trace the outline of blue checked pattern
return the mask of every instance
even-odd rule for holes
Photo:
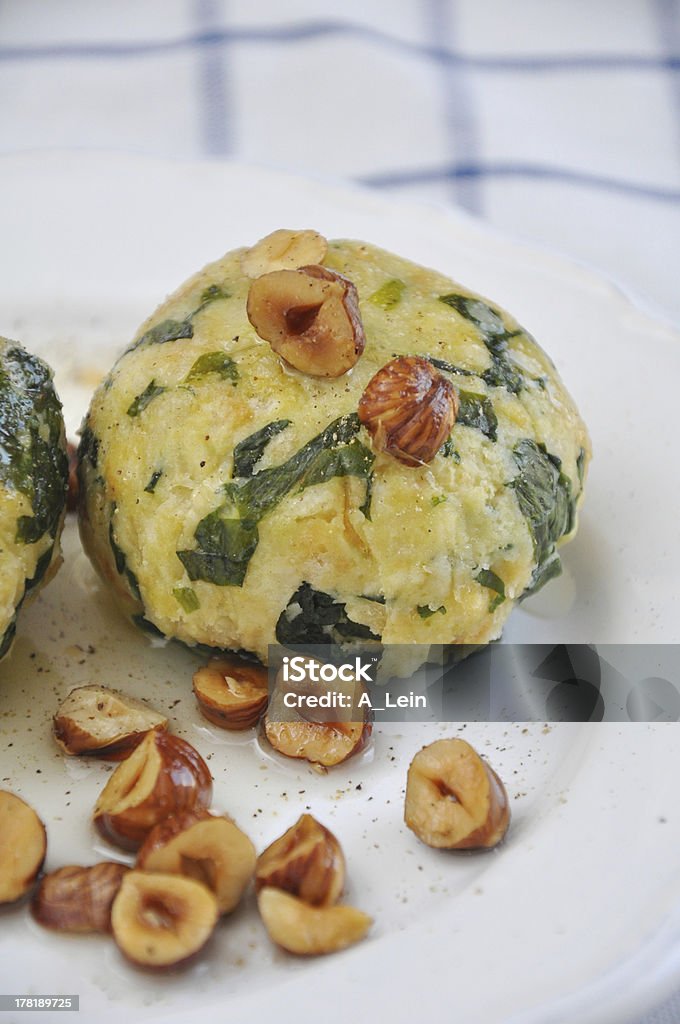
[[[241,158],[317,177],[353,180],[395,195],[459,205],[500,229],[569,254],[603,270],[654,311],[680,321],[680,0],[347,0],[333,5],[315,0],[125,0],[0,0],[0,153],[50,147],[105,148],[174,158]],[[680,1023],[680,996],[645,1019],[644,1024]]]

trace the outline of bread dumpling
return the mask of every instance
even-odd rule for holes
[[[52,382],[52,371],[44,362],[14,342],[0,338],[0,658],[8,653],[15,635],[17,613],[26,598],[53,575],[60,563],[59,539],[63,523],[68,475],[68,466],[61,406]]]
[[[253,247],[231,251],[187,281],[148,319],[95,394],[81,434],[81,531],[86,549],[124,608],[139,624],[191,644],[252,652],[266,663],[269,644],[381,639],[385,643],[481,645],[499,636],[514,603],[561,571],[557,547],[574,535],[590,452],[587,430],[549,357],[511,315],[438,273],[360,241],[326,241],[314,232],[276,232]],[[431,391],[401,390],[389,377],[415,369],[433,382]],[[400,435],[374,402],[377,393],[402,420]],[[444,417],[435,418],[434,394],[449,401]]]

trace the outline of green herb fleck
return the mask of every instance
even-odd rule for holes
[[[489,569],[483,569],[474,577],[480,585],[493,591],[496,595],[490,599],[488,609],[490,613],[495,611],[498,606],[504,602],[506,598],[504,581],[494,572]]]
[[[127,415],[131,417],[136,417],[158,396],[166,391],[165,387],[156,384],[155,380],[151,380],[143,392],[134,399],[127,410]]]
[[[239,377],[237,365],[233,359],[221,351],[216,351],[202,354],[194,363],[185,379],[185,383],[192,383],[210,374],[216,373],[221,379],[230,379],[235,387]]]
[[[277,642],[284,645],[297,644],[325,644],[332,643],[341,644],[358,640],[370,641],[381,639],[367,626],[353,621],[347,616],[345,603],[338,602],[329,594],[315,590],[305,581],[292,596],[278,620],[276,627],[276,636]]]
[[[401,301],[402,295],[406,287],[403,281],[396,279],[392,279],[387,281],[376,291],[369,297],[368,301],[378,306],[387,311],[391,309]]]
[[[249,477],[235,479],[223,488],[228,501],[200,521],[195,531],[196,549],[176,552],[192,580],[201,579],[219,585],[242,585],[249,562],[259,542],[258,524],[296,485],[302,488],[326,481],[335,476],[354,475],[368,479],[374,456],[356,437],[361,425],[356,414],[350,414],[336,420],[282,464],[261,471]]]
[[[586,453],[584,448],[580,448],[576,461],[577,472],[580,488],[583,488],[585,468],[585,463]]]
[[[459,408],[455,423],[478,429],[492,441],[496,441],[498,421],[491,401],[488,396],[461,390],[459,394]]]
[[[447,501],[447,495],[441,494],[432,496],[431,501],[432,506],[435,507]]]
[[[209,286],[201,293],[199,306],[190,315],[191,320],[206,307],[216,301],[231,298],[230,293],[220,285],[213,284]]]
[[[513,450],[513,455],[519,470],[518,474],[509,484],[515,491],[520,509],[527,522],[533,541],[536,566],[528,590],[534,594],[549,579],[559,574],[561,570],[560,561],[555,549],[558,539],[573,530],[575,518],[575,507],[570,479],[561,471],[561,460],[531,439],[522,439]]]
[[[442,605],[435,609],[433,609],[428,605],[417,605],[417,612],[421,619],[425,620],[438,613],[442,614],[446,614],[446,607]]]
[[[284,419],[271,422],[264,427],[250,435],[237,444],[234,449],[233,478],[248,478],[253,475],[255,467],[261,458],[270,440],[290,425],[291,420]]]
[[[451,458],[456,463],[460,463],[461,459],[460,453],[456,449],[452,437],[449,437],[439,450],[439,454],[446,458]]]
[[[155,492],[155,489],[158,482],[163,475],[163,470],[157,470],[152,473],[149,481],[145,487],[144,491],[151,494]]]
[[[189,587],[175,587],[173,590],[173,595],[184,610],[188,613],[192,613],[200,608],[200,602],[194,590]]]

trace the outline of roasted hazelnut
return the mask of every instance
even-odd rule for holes
[[[70,755],[95,754],[110,760],[120,760],[128,756],[132,749],[139,744],[150,729],[167,729],[168,719],[141,701],[115,690],[102,686],[92,684],[73,689],[61,704],[53,721],[55,740],[64,752]]]
[[[162,820],[180,811],[207,808],[212,797],[212,777],[206,764],[198,752],[188,742],[162,731],[152,730],[126,759],[115,770],[101,794],[94,809],[94,824],[105,838],[124,849],[136,850],[151,830]]]
[[[0,790],[0,904],[11,903],[21,898],[30,890],[42,866],[46,854],[47,840],[44,826],[37,814],[28,804],[10,792]]]
[[[31,908],[34,919],[43,926],[57,931],[81,933],[110,931],[111,906],[125,875],[130,869],[123,864],[112,862],[101,862],[89,867],[65,866],[43,877],[32,898]]]
[[[368,704],[361,701],[365,692],[361,683],[354,681],[336,682],[326,685],[306,676],[299,682],[284,682],[281,670],[271,695],[269,706],[263,720],[264,733],[271,746],[280,753],[288,757],[302,759],[325,768],[339,764],[364,749],[372,733],[372,715]],[[297,701],[293,707],[285,702],[288,694],[296,695]]]
[[[288,893],[275,888],[265,887],[258,893],[258,908],[270,938],[281,947],[292,953],[300,955],[319,955],[341,950],[363,938],[372,924],[372,919],[360,910],[347,906],[313,907]]]
[[[136,864],[138,868],[172,874],[181,874],[203,883],[215,894],[220,913],[228,913],[236,907],[253,874],[256,860],[255,848],[249,838],[227,817],[211,815],[208,811],[193,810],[174,815],[161,822],[150,832],[139,851]]]
[[[311,905],[326,906],[336,903],[342,893],[345,877],[345,860],[339,843],[333,834],[309,814],[303,814],[294,825],[275,841],[258,857],[255,872],[256,890],[266,886],[284,890]]]
[[[386,452],[408,466],[416,466],[429,463],[450,435],[459,407],[457,394],[451,383],[425,359],[417,356],[403,356],[391,360],[376,373],[366,386],[358,406],[359,419],[368,428],[375,450]]]
[[[340,274],[318,265],[309,265],[296,270],[283,270],[263,275],[251,283],[247,303],[248,318],[259,336],[270,343],[273,350],[294,368],[309,375],[323,377],[338,377],[355,365],[365,348],[365,337],[359,311],[357,291],[353,283]]]
[[[474,849],[494,847],[503,839],[510,823],[510,810],[506,792],[499,777],[468,743],[460,738],[438,740],[420,750],[413,759],[408,771],[405,804],[405,823],[423,842],[432,847],[450,849]]]
[[[317,232],[309,229],[297,231],[286,229],[278,229],[263,238],[244,252],[241,258],[241,269],[248,278],[256,278],[264,274],[280,270],[292,270],[305,265],[322,263],[327,253],[327,240]]]
[[[134,964],[148,968],[167,968],[186,964],[201,950],[211,936],[218,918],[218,906],[214,894],[200,882],[180,875],[131,870],[126,875],[112,905],[111,924],[113,936],[121,952]]]
[[[268,671],[260,666],[247,664],[234,658],[213,658],[207,665],[197,670],[193,677],[193,689],[202,715],[208,720],[221,728],[232,730],[245,730],[255,725],[266,707],[268,696]]]

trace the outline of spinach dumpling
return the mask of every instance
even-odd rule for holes
[[[560,572],[558,547],[574,534],[590,452],[588,433],[553,364],[527,331],[500,308],[439,274],[362,242],[326,241],[314,232],[277,232],[250,248],[232,251],[188,280],[148,319],[97,391],[83,427],[80,450],[81,530],[86,549],[124,608],[141,625],[191,644],[252,652],[266,662],[269,643],[382,638],[385,643],[453,643],[476,646],[498,637],[515,602]]]

